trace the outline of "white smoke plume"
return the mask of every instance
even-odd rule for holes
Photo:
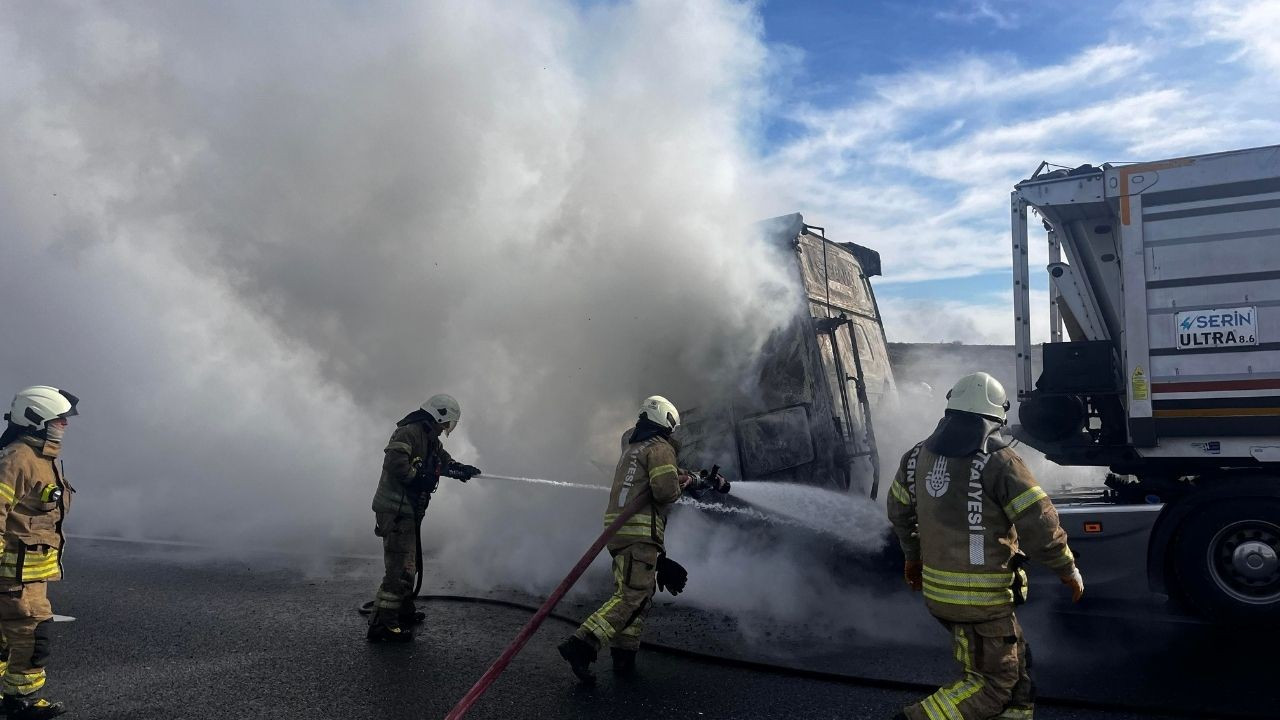
[[[712,377],[731,374],[792,310],[784,263],[752,239],[754,162],[750,141],[769,80],[769,56],[753,6],[713,0],[599,4],[460,1],[423,4],[326,2],[133,4],[31,3],[8,7],[0,31],[0,304],[0,388],[57,383],[84,398],[67,443],[67,467],[80,495],[73,530],[149,537],[236,541],[319,549],[371,540],[369,502],[392,423],[435,392],[452,392],[463,404],[463,422],[447,445],[458,457],[494,472],[604,482],[592,459],[609,455],[640,398],[657,391],[681,403]],[[495,490],[448,482],[432,508],[432,532],[455,537],[479,527],[521,536],[559,531],[553,511],[495,500]]]

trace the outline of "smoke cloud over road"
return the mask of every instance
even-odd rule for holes
[[[751,237],[757,219],[750,140],[769,79],[769,57],[753,7],[717,1],[597,4],[469,1],[410,5],[399,3],[24,4],[8,8],[0,33],[0,243],[3,247],[0,388],[56,383],[82,396],[82,415],[70,428],[65,462],[79,494],[74,531],[321,549],[372,542],[368,505],[391,424],[434,392],[452,392],[463,404],[463,423],[447,444],[456,455],[494,472],[604,482],[591,460],[610,455],[639,398],[658,391],[681,403],[711,377],[730,376],[792,307],[782,264]],[[435,540],[495,522],[514,537],[553,532],[555,507],[499,500],[496,489],[447,482],[431,512]]]

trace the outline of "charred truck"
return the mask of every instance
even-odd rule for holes
[[[1280,146],[1143,163],[1046,171],[1047,163],[1012,191],[1013,255],[1018,419],[1015,435],[1061,465],[1109,467],[1108,491],[1089,502],[1059,504],[1064,523],[1092,578],[1124,584],[1120,563],[1146,562],[1145,590],[1159,592],[1214,618],[1272,623],[1280,621]],[[1050,341],[1043,346],[1043,373],[1032,378],[1028,213],[1038,217],[1047,232]]]
[[[774,334],[760,353],[760,362],[750,382],[730,395],[686,410],[684,423],[679,432],[685,447],[681,456],[708,466],[718,464],[733,481],[770,480],[875,494],[878,485],[879,461],[875,445],[873,410],[895,392],[884,330],[869,279],[881,273],[879,253],[859,245],[828,240],[823,228],[806,224],[799,213],[762,222],[762,231],[794,260],[793,275],[800,312],[788,326]]]

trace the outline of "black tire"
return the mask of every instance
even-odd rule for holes
[[[1185,521],[1177,537],[1173,566],[1182,592],[1195,609],[1216,620],[1271,624],[1280,624],[1280,499],[1255,497],[1212,502],[1194,510]]]

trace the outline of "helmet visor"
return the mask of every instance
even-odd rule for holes
[[[79,401],[78,397],[64,390],[59,390],[59,392],[63,397],[67,399],[71,406],[69,410],[59,415],[60,418],[66,418],[79,415],[77,407]]]

